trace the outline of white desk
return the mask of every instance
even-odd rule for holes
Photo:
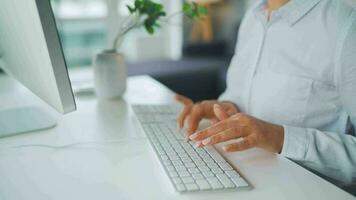
[[[145,138],[144,134],[139,127],[130,107],[130,103],[168,103],[173,102],[173,93],[161,84],[146,76],[129,78],[128,85],[128,90],[123,100],[98,102],[94,96],[88,96],[76,97],[78,108],[76,112],[63,116],[57,115],[59,121],[57,127],[50,130],[0,139],[0,200],[91,200],[152,199],[157,200],[180,199],[194,199],[209,200],[222,199],[226,200],[233,199],[271,199],[275,200],[284,199],[296,200],[307,199],[315,200],[320,199],[342,200],[355,198],[300,167],[287,159],[256,149],[238,153],[229,154],[223,153],[226,158],[251,182],[254,188],[250,191],[188,194],[181,195],[175,192],[159,164],[147,140],[143,139],[136,140],[127,138]],[[1,107],[12,107],[19,103],[24,104],[42,104],[38,99],[17,83],[5,77],[0,77],[0,89],[3,93],[0,97]],[[64,145],[78,142],[120,140],[125,139],[117,143],[111,143],[81,146],[65,149],[50,149],[34,147],[15,149],[10,147],[18,145],[31,144]]]

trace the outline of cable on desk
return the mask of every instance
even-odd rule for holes
[[[147,138],[128,138],[124,139],[113,140],[101,141],[93,141],[81,142],[63,145],[55,145],[37,144],[31,144],[21,145],[9,147],[9,149],[13,149],[30,148],[40,148],[59,149],[64,149],[73,148],[77,146],[97,145],[103,145],[119,143],[134,142],[148,141],[147,140]]]

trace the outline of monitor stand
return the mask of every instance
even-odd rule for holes
[[[0,110],[0,138],[19,134],[24,133],[43,130],[55,127],[56,125],[56,120],[51,116],[44,111],[39,108],[35,107],[24,107],[22,108],[16,108],[4,110]]]

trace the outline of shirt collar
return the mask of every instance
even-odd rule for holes
[[[305,16],[308,12],[318,4],[321,0],[292,0],[278,10],[276,12],[291,25],[291,26],[298,22],[301,18]],[[266,3],[266,0],[261,0],[254,9],[255,13],[258,12],[260,13],[264,11]]]

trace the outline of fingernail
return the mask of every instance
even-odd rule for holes
[[[229,150],[228,146],[223,146],[223,150],[227,152],[229,151]]]
[[[189,138],[193,140],[197,138],[199,134],[200,133],[195,133],[191,135],[190,136]]]
[[[199,141],[195,143],[195,147],[198,148],[200,148],[202,145],[203,144]]]
[[[211,141],[211,138],[210,137],[202,141],[202,144],[205,145],[209,145]]]
[[[185,142],[189,142],[190,140],[188,136],[185,137]]]

